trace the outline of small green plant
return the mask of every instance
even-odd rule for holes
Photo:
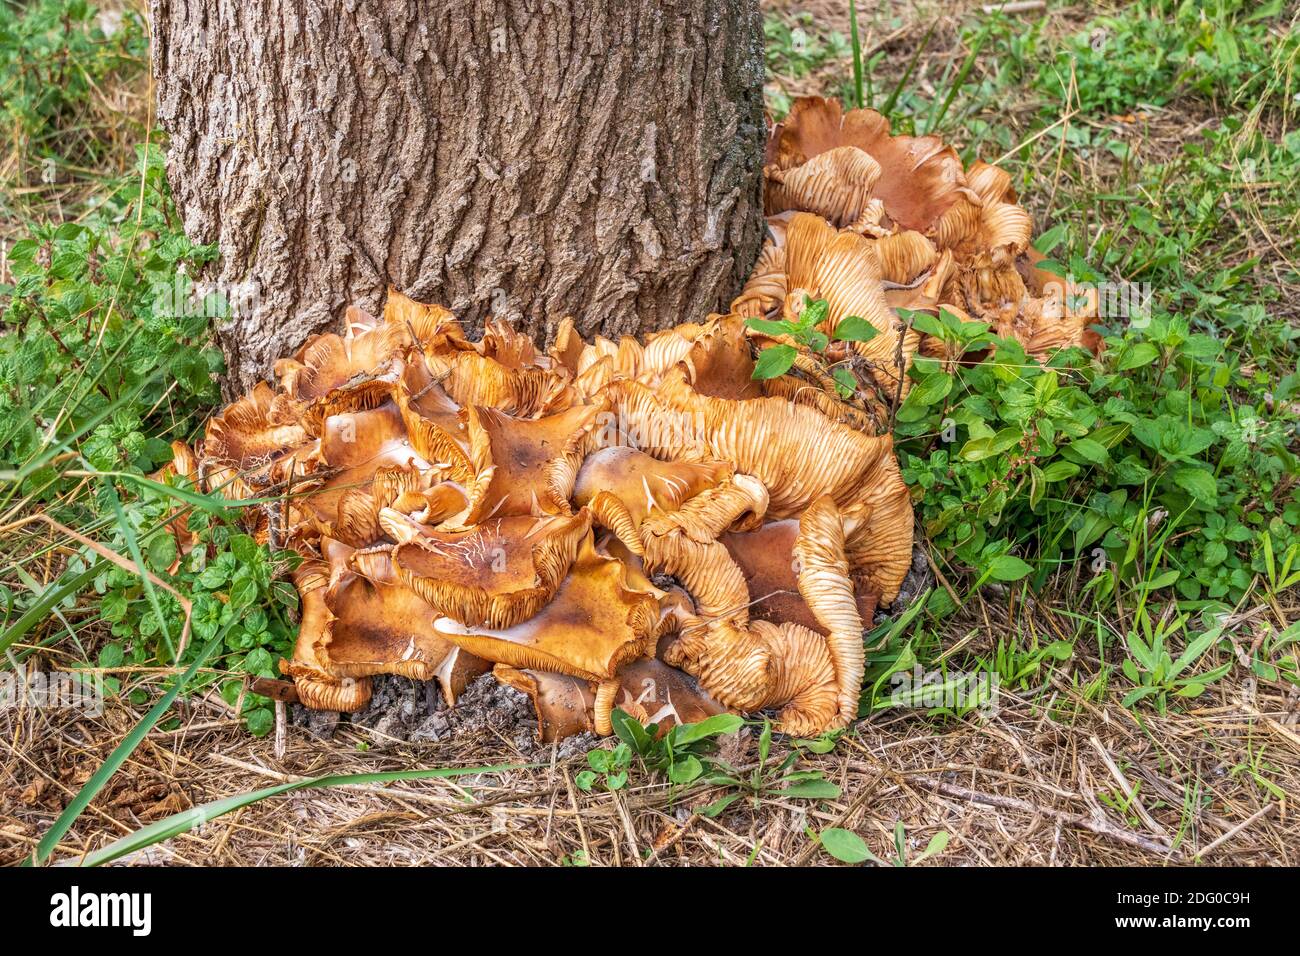
[[[1131,792],[1126,792],[1118,786],[1110,789],[1097,791],[1097,797],[1100,802],[1114,811],[1132,828],[1138,828],[1143,824],[1140,815],[1133,809],[1138,801],[1141,784],[1140,780],[1133,784]]]
[[[863,688],[859,701],[858,716],[866,716],[874,711],[892,706],[892,693],[885,693],[894,674],[911,670],[918,662],[916,647],[925,640],[927,633],[917,619],[926,606],[926,593],[922,593],[903,613],[877,625],[864,639],[867,649]]]
[[[1203,693],[1206,687],[1226,675],[1233,665],[1231,659],[1200,673],[1192,671],[1223,639],[1223,625],[1218,623],[1197,634],[1185,633],[1190,614],[1177,612],[1172,605],[1153,623],[1147,608],[1145,593],[1134,614],[1135,626],[1125,632],[1125,642],[1129,655],[1122,662],[1122,673],[1136,686],[1122,700],[1123,706],[1130,707],[1147,698],[1153,699],[1160,714],[1164,714],[1169,696],[1196,697]],[[1175,658],[1171,646],[1174,636],[1185,634],[1183,651]]]
[[[1264,760],[1265,747],[1256,748],[1254,741],[1250,739],[1247,743],[1247,759],[1233,766],[1229,773],[1234,777],[1243,775],[1248,777],[1261,789],[1279,801],[1287,801],[1288,793],[1265,774],[1280,775],[1283,769]]]
[[[824,733],[815,738],[807,739],[797,739],[793,742],[810,753],[820,755],[832,752],[846,730],[840,729]]]
[[[662,773],[673,786],[683,786],[697,782],[733,790],[697,811],[707,817],[717,817],[739,799],[749,797],[756,805],[766,798],[822,800],[838,798],[841,789],[826,779],[821,771],[795,771],[801,750],[794,749],[779,763],[771,764],[772,724],[765,719],[759,736],[759,762],[747,775],[714,756],[718,737],[737,732],[746,721],[733,713],[716,715],[698,723],[672,726],[662,737],[656,724],[644,726],[625,712],[615,708],[610,719],[618,742],[612,749],[596,748],[587,753],[589,768],[576,775],[574,784],[588,793],[602,782],[611,793],[627,786],[631,770],[638,766],[644,773]]]
[[[793,366],[802,347],[818,355],[825,353],[832,340],[816,327],[826,320],[830,303],[824,299],[812,300],[805,297],[804,308],[794,320],[747,319],[746,326],[760,333],[776,337],[790,337],[797,345],[782,343],[768,347],[761,352],[751,376],[757,380],[771,379],[784,374]],[[879,333],[866,319],[855,316],[847,316],[838,323],[834,331],[835,342],[869,341]],[[859,387],[859,382],[850,367],[850,359],[826,365],[841,396],[845,398],[853,396]]]
[[[1300,542],[1291,543],[1281,558],[1281,565],[1278,564],[1274,554],[1271,534],[1267,531],[1263,531],[1260,536],[1260,542],[1269,597],[1275,606],[1281,592],[1300,584],[1300,563],[1296,562],[1300,554]]]
[[[706,817],[717,817],[738,800],[747,797],[756,808],[766,798],[819,800],[836,799],[840,794],[840,787],[826,779],[821,770],[794,770],[801,754],[798,749],[793,750],[777,764],[770,764],[772,740],[772,724],[765,718],[759,740],[759,759],[755,767],[746,775],[718,761],[718,770],[704,779],[710,785],[732,788],[735,792],[724,795],[698,811]]]
[[[278,677],[277,660],[292,648],[298,598],[285,576],[298,559],[288,552],[273,553],[236,528],[230,507],[217,496],[200,496],[179,477],[159,486],[144,477],[173,459],[169,439],[190,440],[219,394],[215,378],[223,363],[211,340],[211,323],[228,313],[221,296],[198,297],[190,276],[215,256],[215,248],[194,245],[180,231],[170,204],[160,148],[141,149],[136,173],[113,184],[97,209],[76,223],[37,226],[8,252],[13,282],[2,318],[10,332],[0,339],[0,498],[5,507],[43,508],[56,520],[94,535],[119,554],[139,553],[136,573],[77,557],[66,565],[61,582],[87,574],[105,636],[81,664],[111,670],[190,662],[199,645],[220,632],[225,636],[209,670],[196,674],[191,691],[220,680],[220,693],[258,736],[272,729],[271,701],[246,691],[246,677]],[[176,598],[149,585],[148,573],[167,581],[192,603],[192,642],[178,661],[178,624],[185,616]],[[183,555],[167,521],[179,508],[196,540]],[[127,692],[138,707],[148,695],[110,673],[104,681],[108,693]],[[14,557],[15,568],[40,557],[29,553]]]
[[[1300,648],[1300,621],[1291,624],[1280,632],[1275,632],[1270,628],[1262,640],[1251,665],[1255,675],[1266,680],[1285,680],[1296,686],[1300,686],[1300,656],[1297,652]]]
[[[1237,362],[1220,341],[1189,330],[1184,319],[1163,315],[1112,338],[1101,360],[1076,351],[1059,353],[1047,366],[1032,361],[1014,341],[996,339],[994,356],[970,365],[919,358],[910,373],[916,382],[898,413],[903,479],[923,490],[920,508],[927,535],[947,560],[970,568],[978,580],[1012,581],[1029,576],[1036,587],[1063,567],[1089,568],[1094,596],[1104,599],[1120,584],[1141,580],[1148,565],[1151,531],[1175,521],[1183,533],[1171,550],[1175,572],[1160,586],[1175,586],[1183,597],[1237,600],[1250,584],[1253,565],[1265,566],[1246,549],[1262,524],[1290,547],[1297,539],[1300,509],[1290,477],[1300,473],[1295,455],[1288,448],[1295,424],[1266,419],[1244,406],[1233,387],[1258,388],[1234,372]],[[988,347],[988,333],[945,312],[917,326],[973,350]],[[1009,552],[1020,547],[1037,554],[1032,566]],[[935,592],[932,610],[951,606],[944,592]]]
[[[589,793],[602,778],[607,791],[613,792],[621,789],[627,784],[629,771],[632,761],[632,752],[628,744],[620,742],[612,750],[599,747],[594,748],[587,753],[587,759],[590,769],[582,771],[576,775],[575,782],[579,789]]]
[[[63,498],[83,481],[48,464],[48,451],[70,441],[89,466],[103,471],[124,470],[144,474],[171,460],[170,438],[187,438],[219,395],[216,378],[224,363],[210,340],[210,322],[227,314],[219,301],[191,303],[194,286],[190,277],[216,256],[215,247],[192,244],[176,226],[165,179],[163,151],[156,146],[140,150],[136,175],[120,178],[94,213],[77,223],[39,225],[7,253],[14,285],[0,288],[7,298],[2,321],[11,332],[0,339],[0,468],[15,470],[22,478],[15,490],[41,503]],[[97,509],[86,501],[82,517]]]
[[[132,9],[104,13],[83,0],[39,0],[23,4],[8,0],[0,5],[0,113],[13,154],[7,168],[16,174],[17,186],[38,183],[48,187],[71,176],[84,176],[106,162],[119,137],[118,128],[124,118],[103,102],[106,92],[145,70],[148,62],[148,36],[143,22]],[[4,205],[20,201],[20,193],[6,193]]]
[[[1097,17],[1065,40],[1053,59],[1045,58],[1034,80],[1048,102],[1066,101],[1072,85],[1085,112],[1104,115],[1163,105],[1184,91],[1211,100],[1229,99],[1253,102],[1270,89],[1271,76],[1257,67],[1269,61],[1270,22],[1284,13],[1282,0],[1260,4],[1229,0],[1195,3],[1166,0],[1157,3],[1131,5],[1114,15]],[[1281,41],[1285,52],[1300,49],[1294,32]]]
[[[946,848],[950,837],[947,831],[938,831],[930,840],[925,850],[908,861],[906,851],[906,830],[902,821],[897,821],[894,830],[895,858],[887,862],[876,856],[867,846],[864,840],[853,831],[841,828],[824,828],[817,837],[825,851],[839,861],[852,864],[860,864],[869,861],[882,866],[904,867],[918,864],[928,858],[941,854]]]
[[[595,748],[586,755],[590,768],[578,774],[574,781],[581,790],[590,791],[602,777],[608,790],[615,791],[625,786],[634,761],[645,773],[662,772],[673,785],[691,784],[702,776],[710,754],[717,746],[716,738],[738,731],[744,724],[743,718],[732,714],[716,715],[698,723],[673,725],[660,737],[658,724],[643,725],[621,709],[615,708],[611,716],[613,731],[619,742],[613,749]]]
[[[999,637],[991,658],[983,664],[990,672],[997,675],[1000,686],[1010,689],[1023,689],[1029,686],[1029,681],[1053,662],[1060,662],[1070,659],[1073,653],[1073,646],[1069,641],[1059,640],[1040,645],[1035,634],[1025,647],[1015,635]]]

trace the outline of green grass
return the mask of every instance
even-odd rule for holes
[[[494,765],[457,768],[437,768],[319,776],[305,778],[227,797],[200,805],[151,823],[87,855],[77,863],[83,866],[101,866],[202,826],[209,821],[279,795],[297,790],[366,785],[433,779],[445,779],[478,774],[493,774],[527,768],[521,765]]]
[[[142,17],[132,9],[104,16],[91,4],[66,0],[35,0],[29,3],[0,0],[0,114],[5,132],[0,165],[0,218],[28,220],[33,211],[29,203],[45,191],[65,188],[70,182],[95,180],[107,170],[121,172],[120,157],[146,133],[138,118],[119,108],[118,95],[131,89],[148,64],[148,36]]]
[[[136,166],[121,175],[91,170],[84,200],[62,213],[38,206],[7,210],[10,224],[34,212],[26,236],[6,247],[7,281],[0,295],[0,525],[37,510],[131,558],[134,572],[108,563],[77,547],[68,555],[25,529],[0,538],[6,570],[0,588],[6,611],[0,645],[25,658],[34,647],[69,637],[75,665],[108,669],[105,687],[143,707],[151,696],[146,677],[127,683],[113,671],[162,664],[188,665],[213,636],[224,635],[209,668],[193,677],[186,694],[218,682],[226,703],[239,705],[251,732],[264,735],[271,727],[270,701],[243,692],[246,676],[277,677],[276,660],[293,646],[296,593],[283,576],[295,557],[270,553],[238,529],[225,502],[145,481],[143,477],[171,460],[171,440],[193,440],[219,397],[217,378],[224,364],[211,339],[212,320],[225,314],[225,304],[212,296],[200,300],[189,277],[215,256],[216,248],[196,246],[182,233],[168,193],[158,131],[136,150]],[[86,144],[104,133],[86,125],[102,83],[121,82],[145,64],[139,22],[128,15],[112,38],[103,36],[94,8],[45,0],[22,10],[0,9],[0,60],[8,65],[5,110],[16,144],[14,180],[25,182],[51,159],[59,170],[102,159]],[[164,576],[192,604],[194,641],[176,660],[182,610],[177,598],[154,586],[150,576]],[[164,520],[179,507],[186,510],[197,545],[185,556]]]
[[[182,557],[164,520],[179,506],[189,507],[196,495],[139,480],[171,459],[170,440],[193,440],[219,395],[215,378],[223,363],[210,341],[210,319],[174,307],[192,292],[187,275],[216,254],[213,248],[194,246],[177,230],[157,146],[142,150],[136,173],[108,185],[95,207],[77,222],[39,224],[10,250],[9,266],[13,277],[2,318],[9,330],[0,340],[0,507],[8,516],[38,508],[65,525],[84,529],[140,565],[136,573],[107,565],[93,576],[91,591],[97,617],[83,623],[95,631],[93,658],[82,662],[107,669],[173,661],[181,612],[175,597],[154,590],[146,573],[165,574],[193,604],[193,633],[202,643],[233,622],[216,663],[237,675],[276,676],[275,659],[291,647],[294,630],[288,618],[297,603],[293,588],[281,578],[293,556],[269,553],[236,528],[223,502],[191,511],[187,519],[199,545]],[[45,561],[49,552],[21,535],[5,538],[6,559],[18,570]],[[255,734],[270,730],[269,702],[248,698],[244,715]],[[84,573],[92,558],[73,557],[45,590]],[[8,590],[11,619],[40,594]],[[243,679],[223,682],[222,693],[230,704],[239,697]],[[192,691],[216,679],[206,673],[197,677]],[[120,690],[117,677],[109,677],[109,690]],[[208,303],[220,315],[221,303]]]
[[[766,61],[769,74],[784,77],[796,81],[804,80],[824,66],[850,55],[851,45],[844,33],[834,30],[826,31],[819,29],[812,15],[807,13],[801,13],[791,18],[769,15],[765,17]],[[780,84],[771,84],[766,90],[769,109],[780,119],[789,109],[791,98]],[[845,86],[843,92],[847,94],[849,87]]]

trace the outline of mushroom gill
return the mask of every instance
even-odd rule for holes
[[[520,516],[492,519],[463,530],[447,531],[422,528],[391,512],[386,513],[397,520],[384,521],[384,531],[401,541],[391,553],[395,577],[414,591],[437,613],[470,627],[508,628],[529,620],[549,603],[567,576],[590,530],[590,515],[583,510],[574,515],[551,518]]]

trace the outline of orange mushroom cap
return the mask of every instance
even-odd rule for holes
[[[597,553],[589,532],[582,537],[579,550],[554,596],[535,613],[503,628],[469,624],[445,615],[435,622],[440,635],[482,658],[517,668],[541,670],[599,681],[610,680],[623,663],[653,653],[659,630],[660,614],[656,592],[637,587],[621,561]]]
[[[843,113],[838,101],[809,96],[795,101],[785,120],[774,128],[768,147],[767,164],[782,170],[795,168],[824,153],[845,146],[854,146],[875,160],[880,172],[871,194],[882,201],[889,217],[904,228],[926,231],[960,199],[975,195],[966,184],[961,162],[955,151],[934,136],[916,137],[890,135],[888,120],[875,110],[859,109]]]
[[[450,704],[463,687],[466,671],[472,667],[468,659],[459,659],[458,648],[438,634],[433,625],[435,617],[426,603],[409,588],[401,584],[391,566],[391,547],[357,550],[326,538],[321,544],[330,566],[330,581],[324,600],[333,618],[328,637],[319,644],[318,653],[323,668],[334,677],[356,677],[387,673],[428,681],[441,676]],[[484,661],[479,668],[480,674],[489,667]],[[459,686],[448,679],[456,674]]]
[[[239,493],[227,492],[230,498],[246,497],[249,487],[260,487],[282,478],[293,469],[294,462],[310,453],[311,440],[304,425],[302,408],[287,395],[277,394],[265,383],[258,383],[248,395],[225,408],[208,422],[202,452],[202,463],[205,473],[227,469],[232,477],[237,477]]]
[[[441,614],[468,627],[508,628],[533,617],[551,600],[577,558],[590,531],[590,516],[585,510],[571,516],[533,518],[519,516],[487,520],[467,530],[448,532],[414,527],[393,552],[393,565],[398,578]]]

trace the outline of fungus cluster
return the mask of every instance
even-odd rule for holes
[[[746,327],[746,317],[797,313],[809,298],[827,299],[826,336],[850,314],[869,320],[879,334],[854,345],[883,394],[905,387],[906,363],[925,342],[901,323],[894,309],[962,309],[1021,339],[1032,352],[1084,341],[1087,321],[1051,308],[1029,256],[1029,218],[1015,204],[1005,174],[983,164],[963,171],[954,151],[931,138],[892,137],[879,115],[807,99],[773,133],[766,170],[770,237],[752,277],[730,312],[637,339],[587,341],[564,319],[545,350],[501,322],[490,322],[476,342],[449,311],[390,292],[381,317],[350,308],[343,333],[316,336],[275,368],[276,385],[262,384],[212,418],[196,455],[178,446],[174,470],[227,497],[277,502],[246,510],[242,519],[254,534],[303,556],[293,576],[301,597],[301,628],[293,658],[281,665],[309,707],[351,711],[367,704],[373,674],[436,680],[451,705],[469,680],[487,672],[533,699],[543,740],[587,730],[608,734],[614,706],[663,727],[720,712],[776,709],[780,729],[804,736],[843,726],[856,717],[864,664],[863,632],[878,605],[894,602],[912,555],[912,510],[887,431],[864,393],[844,401],[806,361],[778,378],[755,380],[755,354],[777,340]]]
[[[938,357],[945,353],[942,341],[902,326],[892,310],[900,308],[936,313],[941,307],[963,318],[987,322],[994,335],[1019,341],[1028,353],[1041,359],[1070,346],[1099,350],[1101,337],[1088,327],[1099,315],[1097,290],[1078,286],[1040,267],[1044,257],[1031,248],[1032,220],[1017,203],[1009,173],[979,160],[965,169],[954,149],[935,137],[890,136],[888,120],[873,110],[842,111],[838,101],[813,97],[796,100],[786,120],[775,127],[769,139],[764,170],[769,236],[753,273],[731,310],[746,317],[796,315],[808,298],[828,300],[827,334],[847,314],[866,318],[882,333],[869,341],[851,343],[880,386],[896,385],[915,352]]]

